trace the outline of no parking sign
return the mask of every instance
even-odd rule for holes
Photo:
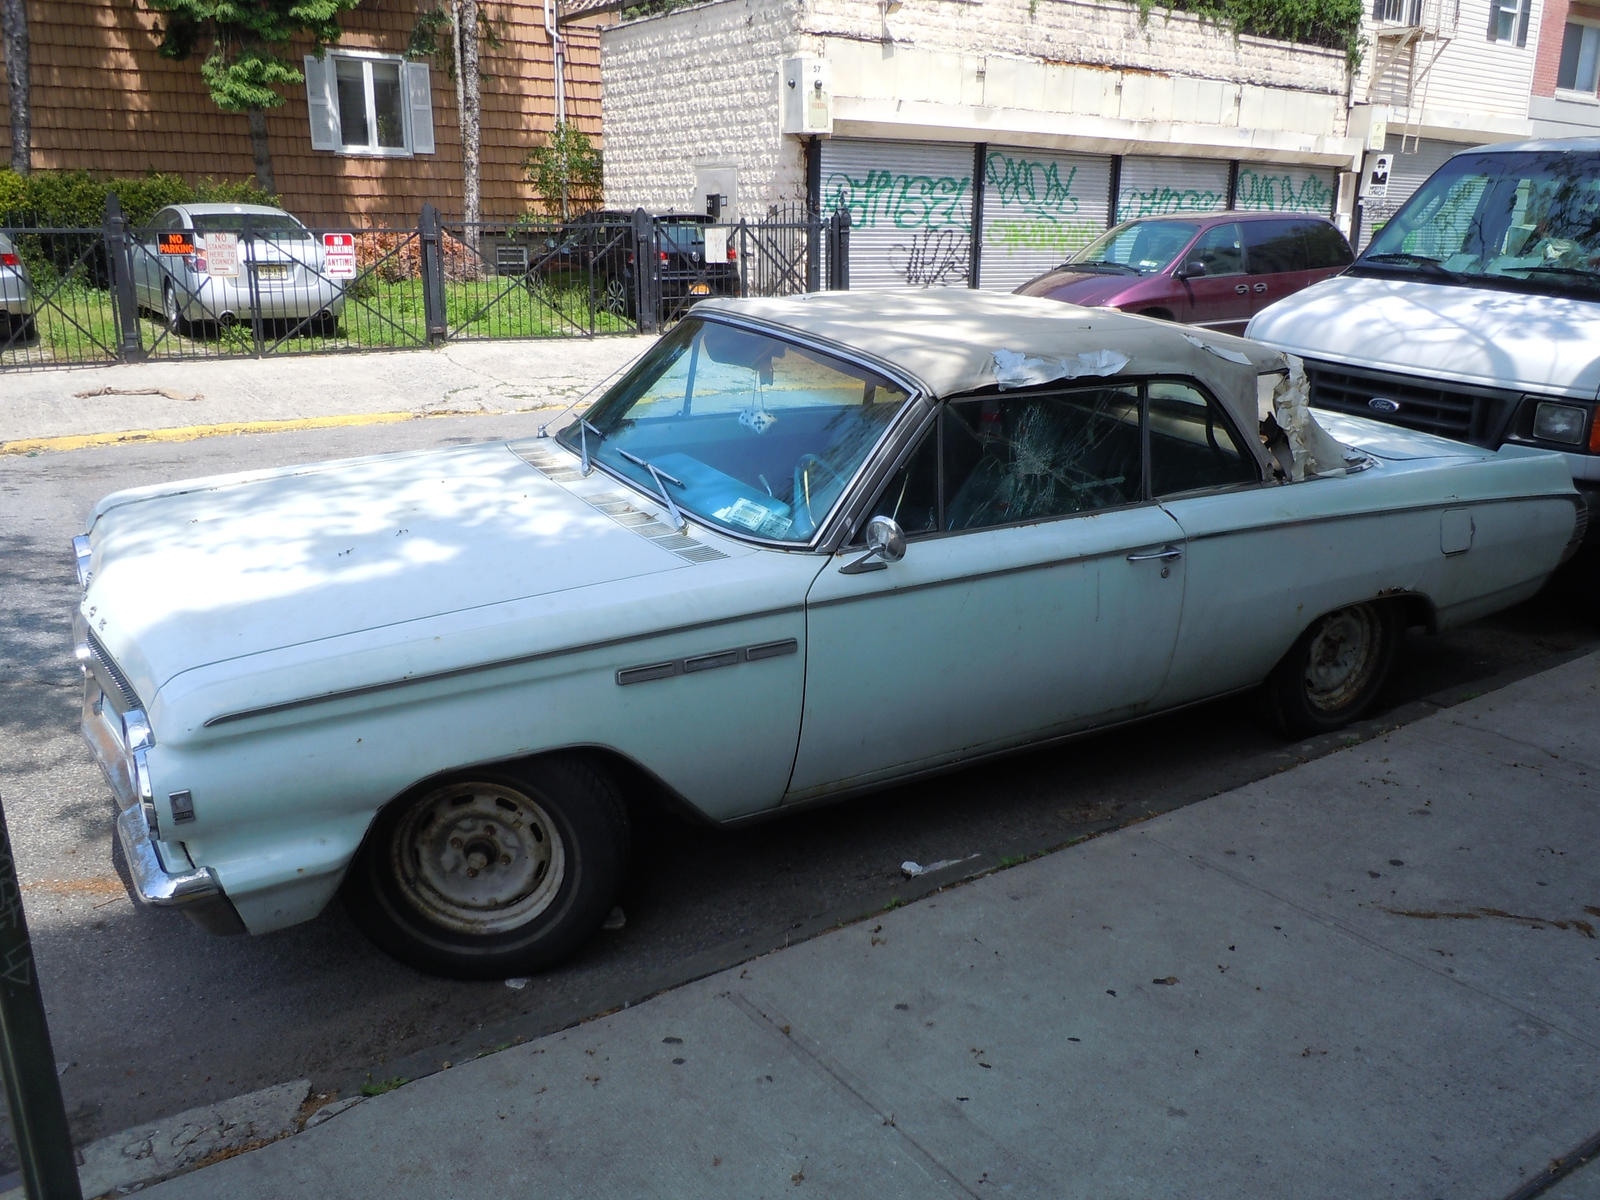
[[[324,253],[324,269],[327,276],[332,279],[354,279],[357,274],[357,266],[354,235],[349,233],[325,233],[323,237]]]

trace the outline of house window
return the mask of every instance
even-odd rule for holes
[[[1488,41],[1511,44],[1521,47],[1526,46],[1531,4],[1531,0],[1490,0],[1490,10],[1488,32]]]
[[[1374,0],[1373,9],[1373,17],[1376,21],[1402,24],[1408,26],[1419,26],[1421,22],[1421,0]]]
[[[320,57],[305,56],[305,72],[313,149],[353,155],[402,156],[434,153],[431,93],[427,66],[392,55],[327,51]]]
[[[1569,21],[1565,26],[1557,77],[1557,88],[1595,95],[1600,88],[1600,27]]]

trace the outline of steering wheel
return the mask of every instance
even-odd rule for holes
[[[844,479],[837,470],[816,454],[808,452],[801,455],[795,464],[790,506],[797,517],[802,511],[812,530],[816,523],[812,508],[812,497],[830,490],[835,494],[843,487]]]

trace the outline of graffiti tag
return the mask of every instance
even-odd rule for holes
[[[1316,173],[1307,173],[1297,178],[1290,172],[1264,174],[1248,168],[1241,168],[1238,175],[1236,205],[1239,209],[1261,211],[1276,210],[1328,214],[1333,210],[1334,193],[1322,176]]]
[[[833,172],[824,183],[824,201],[826,210],[849,209],[854,227],[865,228],[888,226],[898,229],[965,228],[969,221],[967,204],[971,185],[970,179],[947,176],[938,177],[870,170],[864,178],[856,178],[842,172]]]
[[[966,234],[954,229],[930,229],[916,236],[909,244],[892,246],[890,253],[891,266],[903,275],[907,285],[926,287],[967,282],[970,259],[970,241]]]
[[[1117,217],[1119,221],[1148,216],[1185,212],[1207,211],[1226,207],[1226,194],[1213,189],[1197,188],[1181,189],[1163,185],[1145,189],[1132,189],[1124,191],[1118,196]]]

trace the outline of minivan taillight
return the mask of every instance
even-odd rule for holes
[[[20,266],[20,260],[18,255],[8,252],[0,253],[0,265],[16,268]]]

